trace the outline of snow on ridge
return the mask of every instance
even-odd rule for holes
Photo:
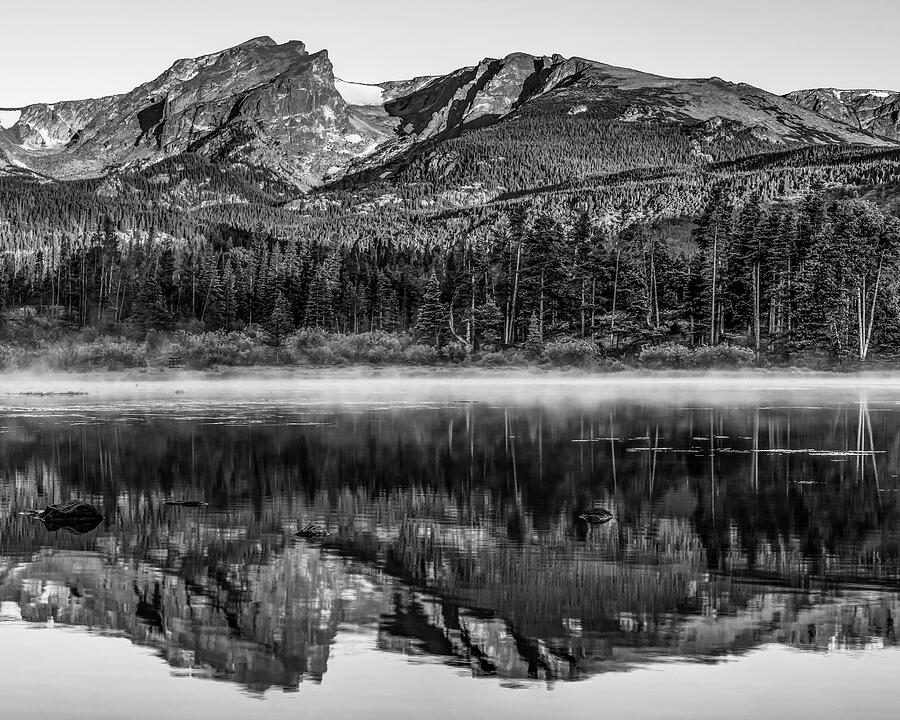
[[[895,94],[894,92],[879,90],[866,90],[844,89],[833,89],[832,92],[837,99],[842,100],[848,95],[863,95],[882,99],[887,98]]]
[[[0,127],[9,129],[14,126],[19,120],[22,114],[21,110],[0,110]]]
[[[375,85],[348,82],[335,78],[334,85],[337,91],[348,105],[371,106],[384,105],[383,89]]]

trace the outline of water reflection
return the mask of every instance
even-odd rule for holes
[[[341,632],[367,633],[378,650],[451,666],[476,676],[496,676],[504,684],[574,680],[673,658],[707,662],[774,642],[815,652],[895,646],[900,583],[897,462],[900,458],[899,405],[867,401],[831,403],[818,397],[806,406],[669,407],[624,402],[593,408],[427,404],[411,407],[191,408],[149,412],[67,408],[10,410],[0,418],[0,618],[81,626],[155,648],[175,673],[233,681],[254,693],[278,686],[290,692],[327,674],[330,649]],[[85,536],[55,535],[20,513],[75,497],[95,505],[106,515],[99,528]],[[587,523],[578,516],[603,506],[615,516],[609,523]],[[311,523],[328,531],[321,537],[294,537]]]

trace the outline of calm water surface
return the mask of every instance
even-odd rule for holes
[[[146,397],[0,395],[0,680],[4,717],[145,718],[372,718],[541,717],[561,712],[622,717],[896,717],[900,661],[895,628],[900,602],[900,389],[762,389],[741,393],[705,387],[674,392],[547,391],[527,394],[462,386],[437,398],[396,389],[364,398],[311,389],[262,392],[241,402],[226,392],[162,391]],[[102,508],[105,521],[89,535],[52,533],[19,512],[74,497]],[[576,516],[596,506],[610,509],[616,520],[593,528]],[[324,524],[331,533],[319,543],[293,537],[308,521]],[[206,508],[172,507],[165,500],[203,500]]]

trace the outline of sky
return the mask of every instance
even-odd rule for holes
[[[582,57],[673,77],[722,77],[733,82],[745,82],[779,93],[810,87],[831,87],[900,90],[900,67],[896,55],[900,3],[895,0],[592,0],[443,0],[439,2],[404,0],[216,0],[42,0],[37,4],[3,0],[0,22],[0,108],[125,92],[163,72],[177,58],[192,57],[229,47],[256,36],[268,35],[280,42],[301,39],[311,52],[327,48],[337,76],[350,81],[373,82],[441,73],[515,51]]]

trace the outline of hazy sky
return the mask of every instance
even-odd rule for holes
[[[37,3],[4,1],[0,17],[0,107],[124,92],[164,71],[175,59],[219,50],[255,36],[270,35],[280,42],[301,39],[311,51],[327,48],[338,76],[348,80],[370,82],[439,73],[518,50],[539,54],[562,53],[672,76],[706,77],[715,75],[776,91],[825,86],[900,90],[900,64],[896,56],[900,3],[895,0],[609,0],[445,0],[435,3],[406,0],[231,0],[43,0]]]

